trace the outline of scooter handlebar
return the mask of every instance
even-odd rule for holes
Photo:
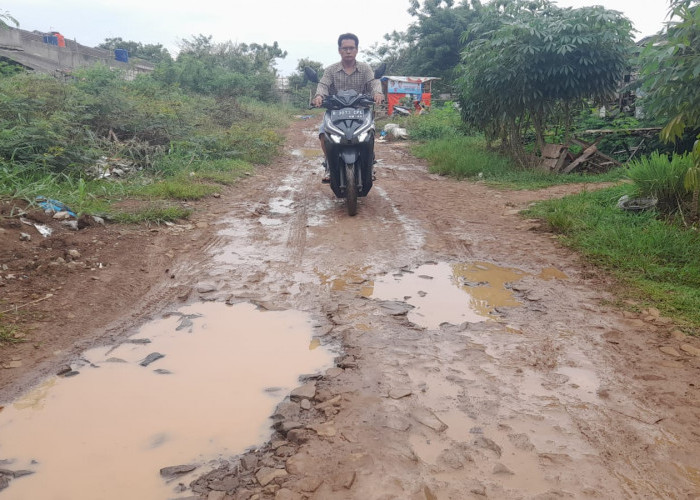
[[[375,104],[373,96],[366,94],[360,94],[357,102],[361,105],[367,105],[367,106]],[[331,109],[328,108],[329,102],[329,98],[332,96],[324,96],[321,103],[320,108],[324,108]],[[314,103],[310,103],[308,109],[314,109],[317,107],[312,105]]]

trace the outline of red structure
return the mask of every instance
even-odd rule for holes
[[[431,82],[440,79],[435,77],[417,77],[395,76],[386,76],[382,78],[382,85],[387,98],[388,114],[392,116],[394,106],[398,105],[400,100],[405,97],[410,96],[414,104],[412,105],[418,109],[422,102],[424,107],[430,107],[431,103]]]

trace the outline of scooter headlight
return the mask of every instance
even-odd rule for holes
[[[329,134],[331,139],[334,143],[339,144],[341,140],[341,136],[336,134],[331,134],[333,133]]]
[[[369,133],[370,132],[366,131],[362,133],[358,136],[359,143],[360,142],[365,142],[366,138],[367,139]]]

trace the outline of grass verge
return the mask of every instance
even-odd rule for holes
[[[676,220],[660,220],[655,212],[631,213],[616,209],[617,200],[624,194],[630,194],[634,187],[627,185],[569,196],[562,199],[541,202],[526,212],[527,216],[539,218],[547,222],[552,230],[560,234],[563,243],[581,253],[591,262],[613,274],[622,285],[617,295],[651,304],[667,316],[672,317],[682,325],[687,332],[697,335],[700,331],[700,235],[695,231],[686,229]]]
[[[454,136],[416,144],[413,148],[413,154],[429,161],[430,172],[462,179],[470,179],[483,180],[490,185],[510,189],[539,189],[562,184],[611,182],[621,180],[625,175],[624,169],[615,169],[605,174],[592,175],[582,174],[555,174],[533,169],[520,169],[508,158],[488,149],[482,136]]]

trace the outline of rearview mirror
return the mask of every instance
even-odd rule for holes
[[[386,63],[382,63],[374,72],[374,78],[377,79],[381,78],[385,73],[387,67]]]
[[[310,67],[306,66],[305,68],[304,66],[304,73],[307,79],[312,82],[314,83],[318,83],[319,82],[319,78],[315,70]]]

